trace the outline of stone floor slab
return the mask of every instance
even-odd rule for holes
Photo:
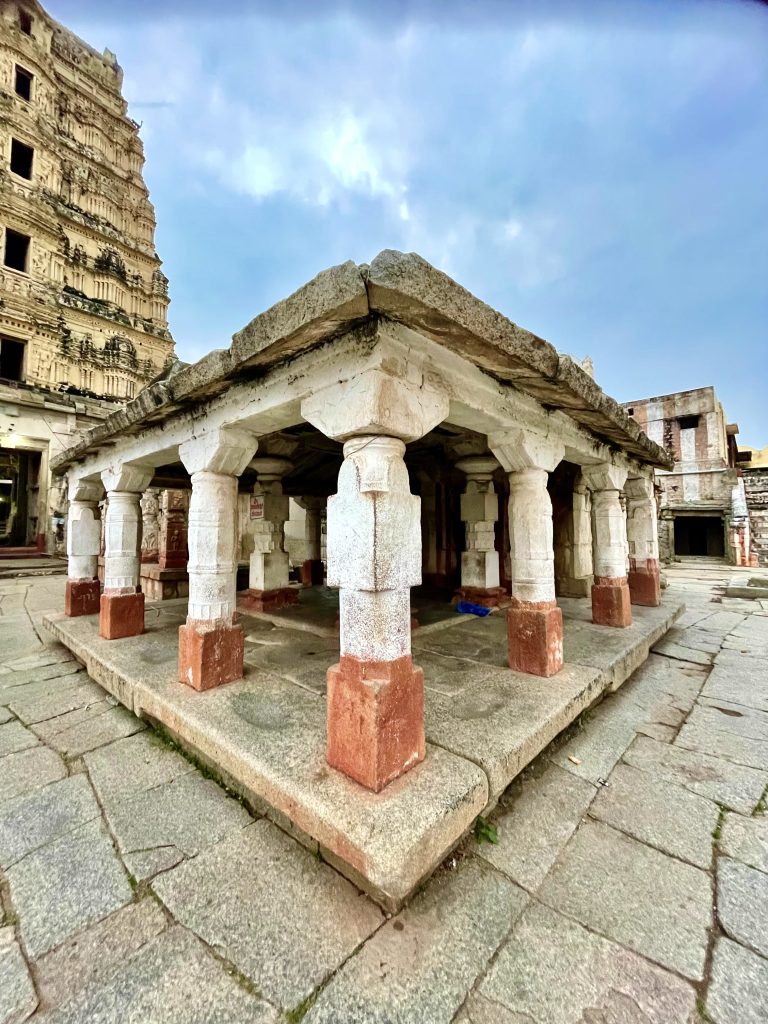
[[[271,823],[262,819],[208,848],[196,858],[155,879],[152,887],[177,921],[192,930],[234,964],[271,1000],[290,1010],[305,1000],[319,983],[337,968],[383,922],[380,910],[349,883]]]
[[[718,844],[721,852],[726,856],[762,871],[768,873],[768,816],[752,817],[748,818],[737,814],[726,814]]]
[[[739,711],[729,708],[715,708],[697,704],[676,738],[674,745],[723,758],[739,764],[763,770],[768,769],[768,734],[763,734],[768,720],[768,715],[746,708]],[[758,719],[761,714],[765,722]]]
[[[601,823],[589,822],[578,830],[539,890],[539,899],[553,908],[575,918],[587,926],[649,958],[656,963],[698,981],[703,977],[709,927],[712,922],[710,880],[703,871],[667,856]]]
[[[659,777],[632,767],[619,764],[611,775],[607,785],[601,789],[590,809],[590,815],[640,841],[704,869],[709,870],[712,864],[713,833],[719,820],[720,810],[717,804]]]
[[[72,831],[82,825],[100,816],[100,809],[85,775],[76,775],[61,780],[0,805],[0,866],[7,868],[34,850]]]
[[[104,977],[97,977],[61,1007],[40,1017],[40,1024],[167,1024],[276,1024],[278,1014],[267,1002],[242,987],[195,937],[177,927],[165,931],[144,945],[137,953],[118,965]]]
[[[715,1024],[764,1024],[768,1019],[768,961],[726,938],[720,938],[715,947],[711,971],[711,979],[706,998],[705,1008],[709,1018]]]
[[[724,930],[730,937],[763,956],[768,957],[768,874],[726,857],[719,857],[717,869],[717,900],[718,916]]]
[[[547,763],[535,775],[528,772],[515,782],[503,799],[495,820],[498,838],[497,844],[481,844],[477,851],[480,856],[529,892],[535,892],[582,818],[595,796],[596,790],[592,784],[563,770],[555,764]]]
[[[703,688],[702,694],[712,699],[727,701],[768,712],[768,674],[765,667],[765,661],[738,656],[730,660],[722,660],[718,658]]]
[[[695,1010],[695,992],[691,985],[630,951],[584,928],[572,920],[534,902],[523,914],[474,997],[470,997],[463,1020],[470,1024],[625,1024],[692,1024]]]
[[[62,689],[53,686],[46,694],[28,695],[23,692],[8,701],[8,705],[21,721],[29,725],[57,717],[77,709],[102,701],[105,693],[84,673],[77,677],[80,684]]]
[[[228,832],[241,829],[250,823],[251,817],[239,803],[230,797],[214,782],[195,772],[184,774],[176,780],[162,784],[119,802],[111,802],[105,807],[107,819],[127,868],[136,879],[141,881],[187,857],[195,856],[204,848],[220,841]]]
[[[427,889],[396,917],[388,921],[332,978],[304,1019],[306,1024],[336,1024],[343,1020],[363,1024],[448,1024],[525,905],[526,896],[519,888],[473,858],[462,862],[456,872],[442,872],[435,876]]]
[[[60,756],[44,746],[37,746],[7,756],[2,762],[2,784],[0,788],[0,807],[8,801],[66,776],[67,772],[66,766]]]
[[[0,724],[4,724],[15,719],[11,711],[6,707],[0,706]]]
[[[37,745],[38,740],[34,733],[27,729],[19,721],[12,721],[0,727],[0,758]]]
[[[617,697],[609,697],[582,720],[580,728],[575,730],[549,754],[550,760],[568,772],[596,785],[608,776],[634,738],[640,723],[646,718],[642,710],[619,702]]]
[[[13,906],[19,914],[21,933],[30,958],[37,959],[77,931],[99,920],[132,900],[132,890],[103,825],[96,821],[90,822],[33,852],[7,870]]]
[[[114,804],[195,771],[194,765],[153,731],[147,730],[85,754],[84,761],[92,782],[100,800],[108,808]]]
[[[645,737],[638,737],[625,752],[623,760],[630,765],[657,775],[734,810],[744,814],[751,814],[768,783],[768,771],[761,771],[701,752],[691,751],[677,745],[670,745]]]
[[[0,1023],[5,1024],[22,1024],[35,1010],[38,1004],[38,998],[24,958],[15,937],[14,928],[0,928]]]
[[[652,649],[654,653],[663,655],[666,657],[693,664],[705,666],[711,665],[713,660],[714,655],[705,651],[697,650],[665,638],[657,643]]]
[[[129,904],[108,917],[66,941],[60,946],[37,961],[35,971],[37,987],[40,997],[41,1010],[53,1008],[65,1003],[85,987],[105,977],[168,926],[168,921],[162,909],[154,899],[147,897],[136,903]]]
[[[63,754],[71,758],[126,737],[145,730],[147,726],[128,710],[119,706],[111,706],[107,701],[103,700],[96,704],[37,724],[33,727],[35,731],[47,744]]]

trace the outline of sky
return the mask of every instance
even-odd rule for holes
[[[599,385],[621,402],[713,384],[743,445],[768,446],[768,6],[749,0],[385,0],[370,4],[316,0],[48,0],[47,10],[97,49],[112,49],[122,66],[130,116],[140,122],[146,157],[145,177],[157,215],[156,244],[170,282],[170,323],[180,358],[190,361],[229,345],[233,332],[327,267],[344,261],[369,262],[383,248],[417,252],[508,317],[579,359],[591,356]]]

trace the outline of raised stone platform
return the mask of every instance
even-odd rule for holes
[[[97,617],[48,616],[44,624],[85,665],[90,675],[128,708],[157,724],[262,812],[295,835],[374,896],[384,907],[394,910],[441,861],[471,827],[477,816],[492,806],[512,779],[560,732],[586,708],[627,679],[681,613],[683,607],[667,597],[660,608],[633,608],[635,623],[625,630],[591,625],[589,601],[561,598],[565,622],[565,669],[549,680],[510,671],[506,666],[506,627],[503,613],[469,621],[459,615],[451,627],[413,634],[413,660],[425,670],[427,756],[425,762],[375,795],[327,766],[325,758],[325,672],[338,656],[338,640],[256,617],[241,616],[246,636],[245,679],[201,694],[176,681],[178,627],[185,619],[186,601],[147,604],[145,635],[112,642],[99,638]]]

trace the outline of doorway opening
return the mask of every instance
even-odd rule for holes
[[[675,555],[723,558],[725,554],[724,541],[724,525],[722,517],[712,516],[677,516],[674,521]]]

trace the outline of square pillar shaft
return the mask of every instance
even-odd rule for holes
[[[661,603],[657,507],[653,480],[645,477],[633,477],[628,479],[625,486],[627,523],[627,537],[629,552],[628,584],[632,603],[641,606],[655,607]]]
[[[305,558],[302,565],[302,582],[306,586],[322,585],[325,573],[322,557],[322,512],[325,508],[325,499],[309,497],[302,500],[306,512],[305,521]]]
[[[621,503],[619,488],[610,486],[610,480],[594,487],[592,494],[593,541],[595,580],[592,590],[593,623],[623,628],[632,624],[632,618],[626,568],[627,548],[626,519]]]
[[[65,615],[72,616],[98,614],[100,605],[100,586],[98,578],[98,560],[101,538],[101,525],[98,507],[102,489],[99,484],[75,484],[70,489],[70,499],[67,526],[67,545],[68,567],[65,597]]]
[[[494,607],[507,596],[500,584],[499,554],[495,549],[495,524],[498,519],[498,498],[493,487],[493,472],[498,466],[498,461],[490,456],[466,457],[455,464],[468,476],[465,490],[461,497],[461,517],[465,526],[465,548],[461,556],[461,585],[455,597],[486,607]]]
[[[289,557],[285,549],[285,536],[284,525],[289,516],[289,498],[283,493],[282,476],[292,468],[291,463],[283,458],[260,457],[252,460],[251,467],[257,469],[258,476],[250,502],[250,525],[255,548],[250,558],[249,587],[240,597],[242,606],[258,611],[266,611],[298,602],[298,590],[289,586]]]
[[[101,596],[99,630],[104,639],[117,639],[140,634],[144,631],[144,596],[140,589],[140,569],[142,526],[141,497],[152,476],[152,469],[127,465],[116,470],[103,472],[102,477],[107,493],[107,506],[104,539],[104,590]]]

